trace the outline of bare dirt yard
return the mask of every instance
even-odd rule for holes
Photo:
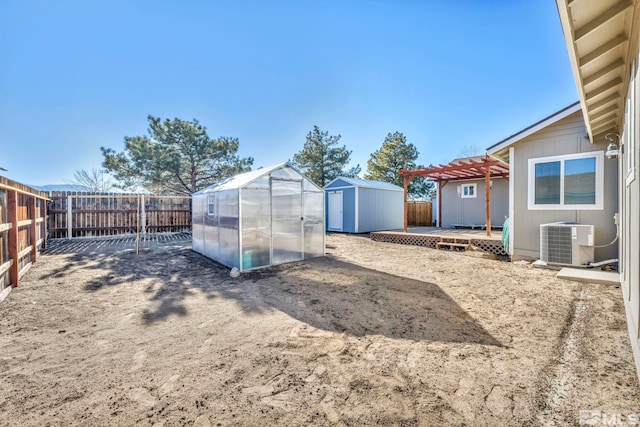
[[[229,270],[191,251],[189,240],[161,242],[136,251],[102,244],[59,246],[40,258],[21,283],[0,306],[0,425],[272,425],[295,426],[315,425],[480,426],[579,425],[580,410],[603,409],[621,411],[640,409],[640,391],[629,345],[620,288],[602,285],[582,284],[556,279],[553,271],[533,269],[529,265],[491,260],[469,254],[373,242],[359,236],[327,235],[327,257],[246,273],[232,280]]]

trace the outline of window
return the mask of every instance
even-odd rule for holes
[[[529,159],[529,173],[528,206],[529,210],[596,210],[603,209],[603,160],[604,156],[602,151],[569,155]]]
[[[215,215],[215,194],[209,194],[208,197],[208,212],[207,210],[209,216]]]
[[[477,196],[477,185],[478,184],[475,183],[471,184],[462,184],[461,187],[461,198],[476,198]]]

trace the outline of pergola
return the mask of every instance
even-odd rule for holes
[[[446,165],[432,166],[425,168],[410,170],[403,169],[399,171],[399,175],[404,179],[404,231],[407,232],[408,226],[408,212],[407,208],[408,192],[408,187],[412,179],[417,176],[425,177],[437,183],[438,187],[438,226],[441,227],[442,221],[442,188],[450,181],[477,179],[485,178],[486,231],[487,236],[491,236],[491,213],[490,190],[490,179],[496,177],[509,178],[509,165],[501,160],[495,159],[486,155],[455,160]]]

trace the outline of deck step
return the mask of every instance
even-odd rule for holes
[[[452,248],[453,247],[457,247],[464,248],[464,250],[466,250],[470,247],[470,243],[463,243],[443,242],[439,242],[437,243],[436,244],[436,248],[439,249],[445,246]]]

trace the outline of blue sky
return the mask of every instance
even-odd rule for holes
[[[123,138],[147,133],[147,115],[189,120],[195,118],[207,127],[210,136],[231,136],[240,138],[240,156],[253,156],[255,168],[288,160],[303,147],[306,134],[316,125],[336,136],[352,151],[352,165],[359,163],[364,171],[370,154],[381,146],[387,132],[401,131],[420,150],[419,164],[443,163],[458,156],[465,147],[476,146],[483,149],[578,100],[555,3],[551,0],[493,1],[361,0],[273,1],[44,1],[0,0],[0,163],[7,178],[34,185],[66,183],[77,169],[101,168],[100,145],[123,150]]]

